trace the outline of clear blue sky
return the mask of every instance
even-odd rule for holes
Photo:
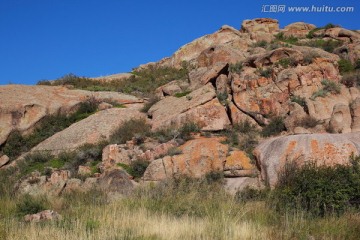
[[[92,77],[130,71],[134,67],[147,62],[159,60],[165,56],[169,56],[181,46],[196,38],[215,31],[225,24],[232,26],[239,30],[242,20],[260,17],[269,17],[279,19],[281,27],[293,22],[303,21],[322,26],[330,22],[335,23],[350,29],[360,29],[360,0],[304,0],[300,1],[294,0],[287,1],[283,0],[236,0],[207,0],[201,1],[191,0],[140,0],[0,0],[0,84],[16,83],[21,84],[35,84],[38,80],[55,79],[69,73],[73,73],[77,75]],[[354,6],[356,10],[352,13],[266,13],[261,11],[263,4],[271,5],[302,6]]]

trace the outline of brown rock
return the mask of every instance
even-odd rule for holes
[[[217,63],[211,67],[207,68],[203,67],[190,72],[189,77],[190,77],[191,89],[197,89],[205,85],[211,81],[215,81],[218,76],[227,72],[228,67],[228,63]]]
[[[167,64],[174,67],[181,67],[182,62],[186,61],[192,64],[196,64],[199,56],[203,51],[213,46],[226,46],[230,47],[236,51],[246,52],[251,42],[248,34],[241,33],[237,30],[231,27],[227,26],[223,26],[220,30],[212,34],[206,35],[195,40],[183,46],[172,55],[171,58],[167,59],[161,64],[165,65]]]
[[[316,28],[316,26],[315,25],[302,22],[298,22],[287,25],[283,30],[280,31],[284,33],[284,36],[289,37],[291,36],[299,38],[305,38],[308,33],[312,30]]]
[[[222,171],[226,160],[226,154],[229,148],[225,145],[220,143],[223,138],[198,138],[187,142],[183,145],[179,147],[182,151],[182,154],[173,156],[172,157],[168,156],[161,159],[158,159],[151,162],[144,175],[144,181],[157,181],[182,175],[186,175],[198,178],[203,176],[207,173],[213,171]]]
[[[351,126],[352,120],[349,105],[341,104],[336,104],[333,109],[333,112],[329,123],[331,128],[332,129],[337,133],[347,133],[351,132]]]
[[[143,101],[135,97],[114,92],[92,92],[80,90],[70,90],[64,87],[44,86],[5,85],[0,87],[0,100],[1,104],[0,109],[0,145],[4,143],[10,133],[14,130],[19,130],[20,132],[31,131],[40,120],[46,116],[61,113],[67,114],[75,110],[78,104],[92,97],[99,101],[112,101],[127,104],[141,102]]]
[[[351,106],[351,110],[353,118],[351,128],[352,128],[352,132],[360,132],[360,97],[358,97],[352,102]]]
[[[0,157],[0,168],[5,165],[10,161],[10,158],[6,155],[4,155]]]
[[[27,222],[33,222],[48,221],[57,220],[61,220],[61,215],[56,212],[52,210],[45,210],[35,214],[29,214],[25,216],[24,217],[24,221]]]
[[[113,169],[103,173],[103,175],[98,179],[98,183],[99,187],[107,192],[126,193],[128,193],[133,189],[134,185],[132,181],[130,179],[128,174],[122,170],[118,169]]]
[[[266,140],[256,147],[254,151],[258,164],[256,164],[260,167],[262,179],[265,180],[272,188],[277,182],[279,173],[284,167],[286,163],[293,162],[301,165],[308,161],[314,161],[319,165],[323,164],[331,166],[335,164],[348,164],[350,155],[352,154],[357,155],[360,153],[360,135],[357,133],[349,133],[345,134],[316,134],[296,135],[274,138]]]
[[[241,31],[246,33],[250,33],[251,39],[258,41],[262,41],[271,42],[274,38],[274,34],[278,33],[279,31],[279,25],[277,20],[268,18],[255,18],[257,19],[249,20],[244,20],[241,26]]]
[[[259,179],[251,177],[238,177],[236,178],[225,178],[226,182],[225,183],[225,190],[231,194],[234,195],[238,192],[243,190],[247,188],[256,189],[260,189],[264,188],[263,184],[259,181]]]
[[[145,116],[137,110],[125,108],[113,108],[98,112],[74,124],[60,132],[59,132],[37,145],[32,151],[41,150],[39,151],[49,150],[55,153],[79,147],[87,143],[91,144],[95,144],[103,140],[107,140],[109,137],[122,122],[132,119],[141,118]]]
[[[178,127],[189,121],[197,123],[204,130],[220,130],[226,128],[230,123],[224,108],[215,97],[216,94],[211,84],[208,84],[194,91],[186,96],[178,98],[174,97],[167,97],[152,106],[148,112],[152,117],[152,129],[156,129],[168,127]]]
[[[103,102],[98,105],[98,110],[100,110],[100,111],[108,109],[113,107],[113,105],[105,102]]]
[[[228,75],[222,74],[216,78],[216,89],[218,93],[230,93],[230,82],[227,76]]]
[[[202,52],[200,54],[198,58],[197,57],[198,66],[201,67],[209,67],[214,65],[218,63],[235,63],[241,61],[243,61],[247,56],[246,52],[235,49],[231,47],[219,45],[220,46],[212,46],[206,49]]]

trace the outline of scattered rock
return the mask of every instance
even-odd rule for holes
[[[45,210],[35,214],[29,214],[24,216],[24,221],[27,222],[34,222],[47,221],[60,220],[62,219],[61,215],[56,212],[52,210]]]

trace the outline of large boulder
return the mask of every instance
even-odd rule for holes
[[[51,151],[54,153],[60,152],[77,148],[85,144],[95,144],[104,140],[108,140],[110,136],[123,122],[128,120],[144,118],[146,116],[135,109],[121,108],[113,108],[95,113],[87,118],[73,124],[69,127],[60,132],[57,133],[42,142],[32,149],[32,151]]]
[[[14,130],[18,130],[21,132],[31,131],[41,119],[46,116],[60,113],[67,114],[74,111],[81,101],[82,102],[90,98],[95,98],[98,102],[107,101],[125,104],[138,103],[143,101],[133,96],[112,92],[92,92],[80,90],[70,90],[64,87],[44,86],[7,85],[0,87],[0,145],[4,143],[9,135]]]
[[[150,108],[148,112],[152,119],[152,127],[154,130],[167,127],[178,127],[188,122],[195,122],[204,130],[221,130],[226,128],[231,123],[224,108],[215,97],[216,94],[213,86],[210,83],[192,92],[186,96],[178,98],[170,96],[158,102]]]
[[[279,31],[279,25],[278,20],[267,18],[255,18],[257,19],[249,20],[244,20],[241,26],[241,31],[246,33],[250,33],[251,39],[258,41],[262,41],[271,42],[274,38],[274,34],[278,33]]]
[[[161,64],[166,64],[175,67],[181,67],[182,62],[186,61],[192,64],[197,64],[197,59],[202,52],[207,49],[214,46],[220,46],[220,45],[229,47],[235,51],[246,52],[251,42],[248,34],[241,33],[237,30],[229,26],[222,26],[220,30],[212,34],[206,35],[195,40],[183,46],[178,50],[169,58],[162,62]]]
[[[182,153],[174,156],[168,156],[152,161],[148,167],[144,175],[144,181],[159,181],[169,178],[173,178],[184,175],[199,178],[210,172],[217,171],[224,171],[224,175],[227,177],[255,177],[257,174],[256,168],[244,152],[238,150],[230,151],[227,145],[220,143],[225,139],[217,137],[211,138],[198,138],[190,140],[183,145],[179,147]]]
[[[283,27],[285,28],[280,31],[285,34],[284,35],[284,36],[289,37],[291,36],[299,38],[303,38],[312,30],[316,28],[316,26],[312,24],[310,24],[303,22],[296,22]]]
[[[351,154],[359,155],[360,151],[360,133],[348,133],[346,134],[314,134],[294,135],[269,139],[258,145],[254,151],[257,160],[257,164],[261,171],[261,177],[271,187],[275,186],[278,180],[278,174],[282,171],[286,164],[294,162],[300,166],[306,162],[313,161],[317,164],[320,165],[324,164],[330,166],[337,164],[348,164]]]

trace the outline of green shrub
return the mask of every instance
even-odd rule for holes
[[[338,61],[339,69],[340,73],[343,74],[348,73],[354,71],[355,68],[351,62],[351,61],[345,59],[341,59]]]
[[[178,98],[188,95],[188,94],[192,92],[190,91],[183,91],[185,92],[180,92],[175,94],[174,96]]]
[[[257,132],[258,131],[256,125],[252,124],[249,120],[245,120],[238,123],[233,124],[233,127],[235,131],[246,134],[247,133]]]
[[[242,70],[243,66],[242,64],[244,63],[240,62],[236,62],[238,63],[230,64],[229,66],[229,70],[230,72],[240,74]]]
[[[253,44],[252,47],[256,48],[254,47],[260,47],[265,48],[267,46],[268,42],[264,40],[260,41],[259,41]]]
[[[41,142],[58,132],[68,127],[73,123],[83,119],[94,113],[97,109],[98,103],[94,98],[91,98],[79,104],[77,111],[73,113],[68,116],[59,114],[55,115],[51,115],[47,116],[40,120],[38,126],[34,129],[32,133],[22,136],[19,131],[15,131],[11,133],[6,142],[3,146],[1,150],[8,156],[12,159],[14,159],[21,155],[22,153],[27,152]]]
[[[236,192],[235,197],[236,201],[240,202],[259,201],[263,200],[267,200],[268,197],[270,192],[269,193],[269,189],[256,189],[248,187],[247,187],[242,190]]]
[[[272,118],[269,124],[264,127],[263,128],[261,132],[262,136],[267,137],[277,135],[286,130],[286,129],[283,118],[281,116],[277,116],[277,117]]]
[[[298,42],[298,38],[294,37],[295,36],[290,36],[286,37],[283,32],[281,32],[275,35],[276,40],[288,43],[289,44],[294,44]]]
[[[20,196],[20,198],[16,204],[16,211],[19,217],[20,216],[24,216],[28,214],[34,214],[47,209],[49,205],[49,204],[46,198],[42,197],[33,197],[29,195],[22,195],[24,196]]]
[[[224,105],[227,105],[228,94],[225,90],[224,92],[219,92],[217,93],[217,97],[220,103]]]
[[[309,42],[298,44],[300,45],[307,46],[311,47],[320,48],[328,52],[332,53],[335,49],[336,48],[341,46],[342,44],[342,42],[337,40],[330,40],[318,39],[314,39],[314,40],[307,41]]]
[[[294,58],[290,57],[286,58],[284,58],[280,59],[277,63],[284,68],[293,67],[297,66],[296,65],[296,60]]]
[[[179,138],[188,141],[186,140],[190,140],[192,138],[191,134],[200,132],[200,128],[196,123],[192,122],[187,122],[180,127],[179,132]]]
[[[51,82],[47,81],[41,81],[36,84],[41,85],[72,85],[74,88],[87,90],[92,91],[118,91],[126,93],[132,93],[143,96],[150,95],[154,93],[155,89],[171,81],[175,80],[186,79],[187,77],[188,69],[183,68],[179,69],[174,68],[170,67],[158,67],[150,66],[147,68],[137,69],[132,72],[134,75],[126,79],[108,81],[96,80],[84,77],[80,77],[73,74],[68,74],[56,80]]]
[[[307,112],[308,112],[308,108],[306,103],[306,99],[303,97],[295,95],[293,95],[290,97],[290,101],[293,102],[294,102],[298,104],[302,107],[303,107],[304,111]]]
[[[223,183],[224,181],[224,175],[223,171],[212,171],[205,174],[205,179],[208,184],[217,183]]]
[[[341,87],[339,83],[325,79],[321,81],[322,86],[323,84],[323,89],[328,92],[335,94],[339,94],[341,90]]]
[[[264,68],[261,68],[257,69],[257,70],[260,75],[261,76],[267,78],[271,77],[273,70],[271,68],[267,68],[263,69]]]
[[[149,164],[149,162],[147,161],[139,160],[135,160],[130,163],[130,165],[125,164],[121,163],[118,163],[118,166],[122,167],[125,171],[136,179],[138,179],[142,177],[146,170]]]
[[[145,137],[150,135],[150,131],[151,127],[150,126],[146,121],[146,119],[141,118],[143,119],[133,119],[123,122],[114,132],[110,137],[110,142],[113,143],[119,144],[123,144],[135,137],[140,138]]]
[[[303,59],[304,64],[308,64],[306,65],[313,63],[314,59],[318,58],[319,57],[320,57],[317,53],[313,52],[308,52],[304,54]]]
[[[314,100],[318,97],[322,97],[323,98],[327,96],[328,95],[328,91],[327,91],[323,89],[319,89],[319,90],[313,93],[310,99]]]
[[[278,210],[289,211],[305,210],[315,216],[323,216],[335,213],[340,214],[350,207],[354,207],[358,208],[360,203],[360,171],[359,158],[351,157],[351,165],[319,166],[314,163],[306,163],[304,166],[300,167],[293,163],[287,164],[279,176],[278,182],[272,196],[272,200]]]
[[[349,88],[352,87],[356,86],[360,86],[360,73],[359,71],[355,71],[355,72],[348,73],[342,77],[341,83],[345,85],[345,86]]]

